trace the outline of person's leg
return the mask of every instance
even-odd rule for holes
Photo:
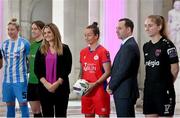
[[[29,101],[31,108],[32,111],[34,115],[34,117],[42,117],[41,108],[41,106],[40,101]]]
[[[46,98],[44,98],[48,100],[45,100],[41,101],[41,104],[43,117],[54,117],[54,105],[53,107],[52,101],[50,101]]]
[[[21,83],[15,83],[13,87],[14,92],[17,99],[19,103],[20,108],[22,117],[29,117],[29,109],[27,103],[27,83],[23,82]]]
[[[109,115],[99,115],[100,118],[109,118]]]
[[[15,97],[13,89],[12,84],[3,83],[2,88],[3,102],[6,102],[7,108],[7,117],[15,117]]]
[[[69,96],[69,94],[66,95],[54,96],[55,98],[54,97],[55,103],[55,117],[67,117],[67,111]]]
[[[101,89],[100,86],[96,94],[93,99],[93,102],[95,106],[95,114],[99,115],[100,118],[109,118],[110,110],[110,95],[105,91],[103,87]]]
[[[95,114],[85,114],[85,118],[95,118]]]
[[[7,117],[10,118],[15,118],[15,102],[9,102],[5,103],[7,104]]]
[[[41,108],[40,100],[39,93],[39,88],[37,84],[30,84],[29,82],[28,86],[27,95],[27,100],[29,101],[31,108],[32,112],[34,115],[34,117],[42,117]]]
[[[158,118],[158,114],[145,114],[145,118]]]
[[[134,104],[128,99],[117,99],[119,100],[115,100],[115,105],[116,109],[117,117],[135,117],[134,106]]]
[[[54,108],[54,101],[52,95],[53,94],[49,92],[45,89],[47,88],[42,88],[42,90],[40,92],[40,100],[42,111],[43,117],[54,117],[54,111],[55,113]]]
[[[156,105],[157,104],[158,113],[159,117],[169,117],[169,118],[173,117],[175,109],[176,100],[175,96],[175,92],[174,88],[170,88],[162,92],[162,94],[159,98],[158,96],[156,103],[157,101]]]
[[[82,96],[81,99],[81,111],[84,115],[85,113],[85,118],[94,118],[95,116],[95,108],[92,101],[92,96],[88,97],[90,96]]]
[[[27,102],[22,102],[24,103],[19,103],[19,104],[21,111],[22,117],[29,117],[29,111],[28,107]]]
[[[145,116],[145,118],[158,118],[158,114],[157,105],[159,105],[155,102],[156,100],[155,95],[152,93],[156,93],[150,90],[152,89],[145,88],[144,92],[143,103],[143,113]]]

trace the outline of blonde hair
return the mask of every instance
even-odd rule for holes
[[[46,28],[50,28],[50,29],[54,35],[54,47],[58,55],[63,55],[63,45],[61,40],[61,36],[59,31],[56,25],[52,23],[45,25],[42,31],[44,32],[45,27]],[[42,42],[40,49],[41,53],[46,55],[48,51],[49,47],[49,43],[44,39]]]
[[[166,22],[163,16],[157,15],[150,15],[146,18],[151,19],[151,21],[155,23],[157,26],[161,26],[162,27],[160,31],[159,30],[160,35],[166,38],[167,40],[168,38],[166,26]]]
[[[17,19],[16,18],[12,18],[8,24],[9,25],[14,25],[17,29],[18,31],[20,28],[20,27],[18,23],[17,24]]]

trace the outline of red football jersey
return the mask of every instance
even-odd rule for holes
[[[94,50],[96,51],[90,51],[90,47],[84,48],[80,53],[80,61],[82,69],[82,79],[84,79],[88,81],[89,82],[94,82],[98,80],[102,75],[104,72],[103,67],[103,63],[110,62],[110,56],[109,52],[102,46],[100,45]]]

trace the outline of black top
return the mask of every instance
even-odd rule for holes
[[[68,45],[63,44],[63,55],[58,56],[57,54],[57,65],[56,70],[57,68],[56,73],[57,71],[56,75],[56,79],[60,78],[59,77],[63,79],[64,80],[62,85],[60,85],[57,89],[55,93],[59,94],[63,94],[63,93],[65,94],[70,93],[69,80],[69,79],[68,75],[70,74],[72,65],[72,56],[69,48]],[[35,57],[34,71],[38,79],[43,78],[41,77],[46,77],[46,65],[45,58],[46,56],[39,51],[41,50],[38,50]],[[40,81],[40,86],[43,87],[44,87],[41,82]]]
[[[145,60],[146,74],[145,85],[150,85],[153,83],[160,83],[160,85],[166,85],[164,86],[170,85],[168,86],[173,86],[173,76],[171,72],[171,64],[179,62],[177,52],[175,47],[173,43],[169,40],[162,38],[158,41],[158,42],[154,44],[150,41],[144,44],[143,48]]]

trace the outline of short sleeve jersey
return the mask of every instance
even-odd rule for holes
[[[34,62],[36,53],[41,44],[42,41],[36,42],[38,41],[35,41],[31,43],[30,50],[30,55],[29,60],[30,66],[30,70],[29,83],[34,84],[38,84],[38,80],[34,72]]]
[[[30,48],[30,44],[28,40],[21,37],[18,38],[18,39],[14,41],[15,40],[8,39],[3,42],[2,47],[2,51],[4,59],[4,82],[7,83],[12,83],[27,82],[27,59],[26,61],[28,54],[29,56]]]
[[[154,44],[150,41],[145,44],[144,44],[143,48],[145,60],[146,74],[146,80],[145,80],[148,84],[148,82],[152,82],[159,83],[159,82],[166,85],[173,85],[173,76],[171,73],[171,64],[179,62],[177,53],[176,48],[172,42],[171,41],[164,38],[161,38],[160,41]]]
[[[94,82],[100,78],[104,72],[103,67],[103,63],[110,62],[110,56],[109,52],[102,46],[100,45],[94,50],[96,51],[90,51],[90,48],[89,47],[82,49],[82,51],[80,53],[80,61],[82,69],[82,79],[84,79],[88,81],[89,82]]]

